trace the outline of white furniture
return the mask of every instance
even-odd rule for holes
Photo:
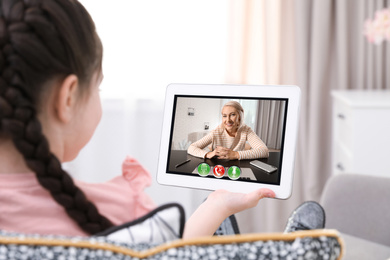
[[[352,173],[385,176],[390,177],[390,90],[342,90],[342,91],[332,91],[333,103],[333,171],[334,174],[347,172]]]

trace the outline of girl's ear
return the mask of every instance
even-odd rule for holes
[[[57,99],[55,103],[56,114],[58,118],[61,122],[66,123],[70,122],[75,112],[75,107],[77,102],[78,94],[78,90],[79,84],[77,75],[71,74],[64,79],[60,85],[60,88],[58,92]]]

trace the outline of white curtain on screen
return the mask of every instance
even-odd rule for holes
[[[256,131],[259,135],[260,139],[266,144],[269,149],[274,150],[281,150],[282,134],[284,122],[285,106],[285,101],[265,100],[261,100],[258,105],[258,109],[257,126]]]

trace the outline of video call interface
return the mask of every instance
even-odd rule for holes
[[[172,120],[166,173],[171,174],[177,174],[200,178],[215,178],[227,181],[238,181],[280,185],[282,168],[283,148],[285,133],[288,99],[276,98],[231,97],[215,96],[198,96],[176,95],[173,104]],[[231,146],[226,148],[233,151],[245,151],[246,157],[239,159],[222,159],[217,156],[209,159],[203,155],[214,150],[217,142],[215,138],[219,138],[219,146]],[[226,129],[225,120],[229,126],[241,122],[235,117],[221,116],[226,103],[230,108],[230,112],[234,113],[237,109],[231,104],[237,101],[244,111],[242,117],[238,116],[243,123],[240,127]],[[256,147],[258,150],[259,142],[263,150],[265,144],[268,154],[255,152]],[[250,128],[253,132],[250,139],[244,133],[250,132]],[[226,135],[229,129],[234,135]]]

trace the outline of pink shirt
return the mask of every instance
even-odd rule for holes
[[[10,231],[25,233],[52,234],[75,236],[88,236],[85,232],[81,230],[75,222],[67,216],[62,206],[56,203],[51,196],[38,182],[34,173],[26,173],[24,174],[0,174],[0,229]],[[75,181],[78,187],[82,189],[88,199],[92,201],[97,207],[100,213],[105,216],[116,225],[131,221],[147,213],[153,209],[155,205],[151,199],[143,190],[151,184],[151,176],[137,161],[129,157],[127,157],[122,166],[122,175],[104,183],[87,183],[79,181]]]

